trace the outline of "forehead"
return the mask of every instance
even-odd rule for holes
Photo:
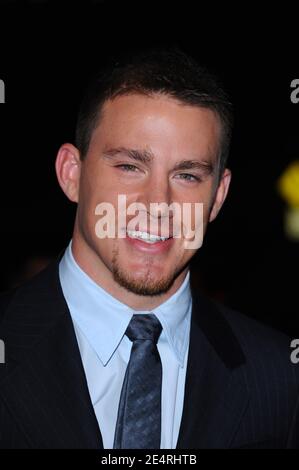
[[[134,148],[149,146],[158,152],[167,152],[171,155],[175,153],[184,154],[189,153],[207,155],[208,153],[214,155],[218,152],[221,128],[218,116],[210,109],[184,104],[173,98],[162,95],[147,96],[138,94],[133,94],[117,97],[104,103],[98,125],[94,132],[92,140],[95,145],[103,146],[112,145],[127,146]]]

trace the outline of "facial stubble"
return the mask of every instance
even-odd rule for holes
[[[112,265],[112,273],[114,281],[131,293],[142,296],[158,296],[167,293],[173,284],[176,278],[181,271],[177,266],[169,276],[162,277],[158,279],[153,278],[153,269],[154,258],[151,256],[145,256],[143,262],[143,266],[145,266],[145,273],[142,279],[136,279],[126,270],[121,267],[119,261],[119,247],[115,246],[113,250]]]

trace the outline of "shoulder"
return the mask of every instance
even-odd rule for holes
[[[8,307],[13,299],[17,290],[16,288],[3,292],[0,293],[0,324],[1,324],[3,320]]]
[[[59,258],[50,263],[47,267],[30,279],[19,286],[5,292],[0,293],[0,324],[2,326],[9,314],[9,319],[17,309],[19,312],[21,308],[23,312],[40,305],[41,314],[45,308],[46,310],[48,305],[61,300],[63,297],[60,284],[59,275]]]
[[[291,339],[288,335],[239,312],[217,303],[217,307],[230,326],[230,327],[237,338],[243,350],[248,353],[257,350],[261,353],[268,354],[286,350],[290,352]]]
[[[267,375],[272,373],[277,374],[281,371],[281,381],[290,376],[299,383],[299,365],[293,363],[291,359],[293,350],[291,346],[292,338],[282,332],[278,331],[273,328],[213,300],[201,295],[197,292],[193,294],[194,306],[194,313],[195,321],[208,340],[211,346],[222,360],[226,363],[228,367],[235,367],[243,363],[249,372],[249,368],[255,373]]]
[[[218,309],[230,328],[245,358],[245,367],[252,376],[258,377],[264,384],[266,388],[271,384],[276,387],[290,387],[294,390],[299,390],[299,364],[293,364],[291,357],[293,349],[291,346],[292,338],[282,332],[276,330],[237,311],[235,311],[222,305],[217,304]]]
[[[283,363],[291,363],[291,344],[292,338],[285,334],[246,315],[208,298],[197,291],[193,290],[193,309],[195,321],[219,355],[226,358],[228,364],[235,364],[250,360],[258,362],[262,357],[264,361],[278,360],[282,356]],[[234,360],[238,356],[239,360]]]

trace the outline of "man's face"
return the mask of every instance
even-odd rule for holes
[[[99,123],[92,135],[88,152],[84,160],[81,164],[78,188],[78,207],[75,233],[80,242],[88,248],[90,257],[118,284],[133,293],[141,295],[155,295],[167,292],[178,275],[185,269],[196,250],[186,248],[184,236],[154,243],[150,244],[127,235],[122,238],[110,238],[99,239],[94,228],[100,216],[95,214],[95,209],[98,204],[105,202],[111,203],[115,208],[117,229],[121,222],[117,220],[118,194],[126,195],[127,206],[134,202],[142,203],[146,209],[147,227],[139,227],[140,231],[150,232],[150,222],[158,223],[159,229],[153,232],[157,235],[163,235],[161,228],[162,214],[153,213],[150,206],[153,203],[203,203],[204,231],[209,220],[215,217],[225,197],[229,181],[222,178],[219,184],[217,170],[221,127],[218,118],[211,110],[182,104],[172,98],[161,96],[150,97],[136,94],[120,97],[107,101],[104,105]],[[169,234],[175,229],[170,213],[169,222]],[[126,217],[123,228],[125,232],[132,215]],[[189,161],[196,162],[190,166]]]

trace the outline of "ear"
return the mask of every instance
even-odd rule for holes
[[[79,150],[72,144],[66,143],[61,146],[58,152],[55,164],[56,173],[59,184],[63,191],[70,200],[74,202],[78,202],[79,187],[81,167],[81,163]]]
[[[228,191],[231,179],[231,172],[230,170],[226,168],[223,173],[217,188],[216,193],[214,198],[214,202],[210,214],[209,218],[209,222],[213,221],[217,216],[226,198]]]

